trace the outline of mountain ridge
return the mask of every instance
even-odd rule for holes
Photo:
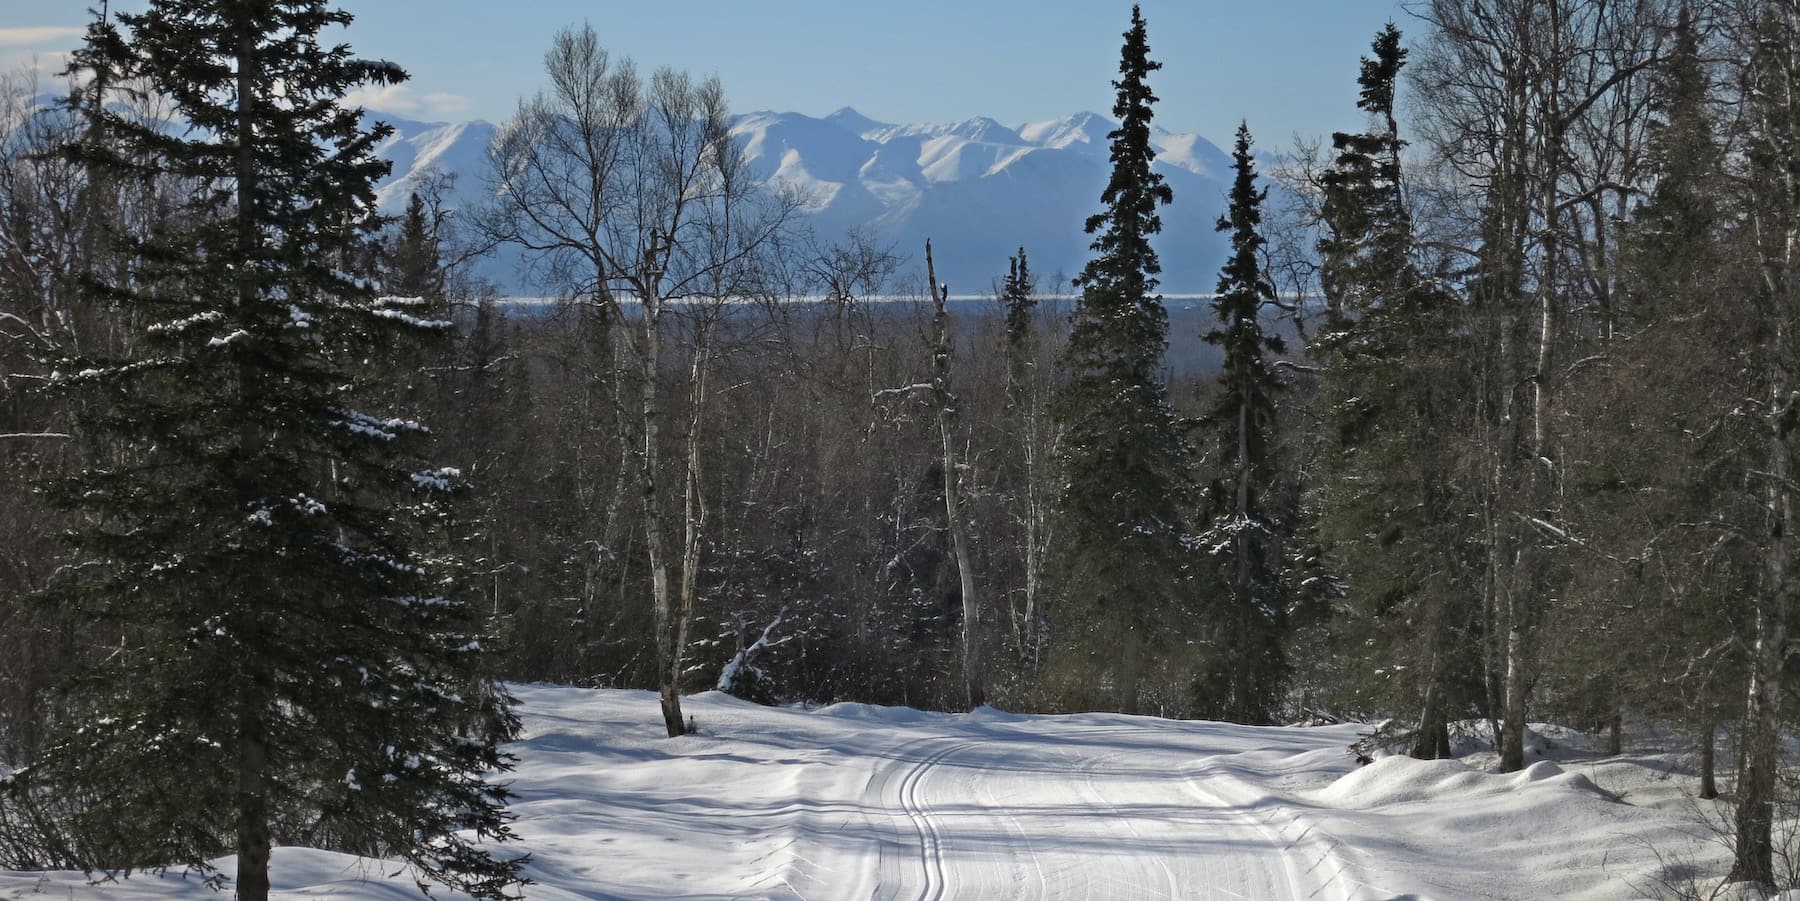
[[[826,242],[856,230],[890,245],[902,260],[902,279],[916,267],[925,238],[933,239],[940,277],[960,293],[984,293],[1007,267],[1007,257],[1024,246],[1042,280],[1076,274],[1088,259],[1090,239],[1082,225],[1097,210],[1110,170],[1106,135],[1116,124],[1101,114],[1083,111],[1047,120],[1009,125],[986,115],[948,122],[886,123],[846,106],[820,117],[789,111],[757,110],[735,115],[730,124],[756,173],[773,185],[798,191],[805,221]],[[1155,130],[1152,140],[1159,154],[1154,164],[1173,190],[1175,202],[1163,210],[1164,231],[1155,242],[1163,262],[1162,291],[1193,295],[1211,290],[1226,244],[1212,228],[1225,204],[1230,158],[1204,136]],[[446,202],[453,209],[487,198],[486,149],[498,127],[485,121],[428,122],[372,111],[369,118],[389,123],[396,130],[377,150],[394,169],[377,187],[383,212],[401,211],[410,193],[434,170],[454,177]],[[528,279],[519,253],[503,251],[479,262],[477,271],[511,294],[542,294],[545,289]]]

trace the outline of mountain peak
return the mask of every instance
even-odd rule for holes
[[[1117,124],[1111,119],[1101,114],[1089,111],[1082,111],[1050,120],[1024,124],[1018,130],[1018,134],[1027,142],[1042,146],[1060,149],[1075,144],[1101,144]]]
[[[987,143],[1018,144],[1024,143],[1019,134],[1014,130],[989,117],[979,116],[967,119],[951,128],[949,133],[973,140]]]
[[[824,121],[831,123],[860,136],[869,131],[891,127],[888,123],[879,122],[864,115],[850,106],[844,106],[823,117]]]
[[[1107,133],[1116,127],[1111,119],[1087,110],[1014,128],[985,115],[910,124],[885,124],[846,106],[821,117],[777,109],[748,111],[732,117],[731,130],[757,176],[804,199],[803,225],[827,241],[857,231],[907,252],[931,237],[942,250],[939,276],[954,285],[986,286],[1020,245],[1029,247],[1035,267],[1045,272],[1077,272],[1090,253],[1083,222],[1096,211],[1109,174]],[[1213,285],[1226,246],[1213,227],[1223,209],[1230,158],[1198,135],[1156,134],[1157,170],[1167,177],[1178,201],[1160,214],[1164,217],[1165,293],[1204,292]],[[395,213],[432,170],[458,175],[448,201],[457,208],[486,201],[486,148],[495,128],[479,123],[440,124],[403,122],[377,152],[394,166],[378,193],[384,209]],[[544,290],[531,282],[524,253],[505,248],[475,264],[478,272],[512,293],[530,295]]]

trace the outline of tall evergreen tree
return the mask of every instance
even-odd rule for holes
[[[1078,650],[1089,655],[1097,673],[1116,687],[1116,703],[1125,711],[1136,711],[1147,652],[1165,642],[1185,613],[1185,531],[1182,514],[1191,493],[1185,466],[1188,451],[1177,429],[1161,369],[1167,338],[1167,315],[1156,289],[1160,263],[1149,239],[1162,230],[1158,207],[1172,201],[1172,192],[1151,166],[1156,154],[1150,143],[1153,95],[1146,78],[1161,66],[1149,58],[1146,24],[1136,6],[1125,34],[1113,111],[1121,125],[1110,133],[1112,174],[1101,199],[1106,208],[1086,221],[1095,255],[1074,282],[1080,291],[1063,360],[1068,379],[1058,400],[1058,416],[1065,430],[1057,451],[1065,488],[1059,503],[1061,553],[1055,555]]]
[[[373,185],[389,168],[372,154],[388,128],[367,129],[342,97],[356,85],[402,81],[397,66],[353,58],[347,46],[321,44],[322,33],[352,18],[321,0],[152,0],[143,11],[92,23],[78,63],[94,71],[93,85],[141,84],[167,99],[188,130],[171,134],[102,101],[83,103],[94,138],[70,151],[97,170],[122,179],[167,172],[195,186],[174,213],[122,248],[136,264],[129,278],[89,283],[95,297],[139,310],[149,322],[132,359],[67,359],[52,383],[84,400],[88,428],[115,441],[120,455],[58,487],[88,523],[74,539],[91,564],[60,584],[54,598],[126,642],[81,680],[58,741],[11,787],[45,797],[106,800],[75,806],[75,834],[102,837],[85,864],[113,870],[160,864],[209,868],[208,859],[236,850],[238,898],[266,899],[272,842],[313,842],[409,860],[423,875],[483,897],[499,897],[517,878],[518,859],[497,859],[475,842],[509,837],[504,789],[488,780],[511,760],[496,744],[516,726],[504,693],[485,681],[479,618],[461,600],[456,562],[439,550],[458,473],[426,463],[424,424],[367,410],[373,361],[450,330],[407,299],[384,297],[341,265],[376,238]]]
[[[1368,682],[1360,701],[1388,707],[1404,705],[1420,711],[1411,750],[1416,757],[1448,755],[1447,719],[1455,704],[1468,701],[1480,657],[1471,644],[1475,613],[1461,539],[1453,456],[1442,445],[1458,408],[1454,359],[1444,301],[1419,274],[1412,260],[1415,242],[1401,174],[1401,141],[1394,110],[1395,84],[1406,58],[1399,30],[1390,22],[1372,41],[1373,56],[1362,59],[1358,107],[1369,117],[1368,131],[1333,135],[1335,157],[1323,180],[1321,282],[1328,308],[1326,329],[1315,339],[1313,353],[1321,362],[1322,443],[1319,473],[1310,503],[1318,519],[1316,532],[1347,591],[1336,628],[1346,654],[1373,654],[1368,668],[1388,675]]]
[[[1275,480],[1275,397],[1282,387],[1266,355],[1286,351],[1281,337],[1264,332],[1261,316],[1265,304],[1275,301],[1275,288],[1262,267],[1262,206],[1268,191],[1257,186],[1251,135],[1246,124],[1239,124],[1233,153],[1234,175],[1227,213],[1218,220],[1217,230],[1230,233],[1231,253],[1221,271],[1213,307],[1219,325],[1203,335],[1206,342],[1224,350],[1217,397],[1207,421],[1217,439],[1214,476],[1208,490],[1211,525],[1203,543],[1224,563],[1224,580],[1230,587],[1228,603],[1219,605],[1213,618],[1208,666],[1199,690],[1198,707],[1206,716],[1240,722],[1273,722],[1287,670],[1281,646],[1285,601],[1280,569],[1283,527],[1266,506]]]
[[[1741,297],[1722,238],[1727,234],[1725,162],[1709,106],[1713,89],[1700,46],[1700,31],[1685,5],[1678,13],[1669,49],[1654,73],[1645,158],[1653,186],[1622,229],[1624,309],[1606,361],[1571,404],[1583,428],[1570,437],[1583,478],[1573,485],[1584,521],[1574,525],[1608,556],[1630,564],[1586,568],[1597,600],[1576,613],[1590,623],[1611,664],[1610,689],[1634,712],[1693,725],[1702,744],[1702,797],[1716,797],[1712,749],[1716,728],[1742,700],[1742,633],[1756,568],[1750,535],[1761,510],[1738,490],[1761,442],[1752,423],[1736,411],[1748,376],[1741,348],[1753,343],[1753,317],[1727,309],[1728,298]],[[1614,586],[1634,576],[1642,587],[1621,599]],[[1586,661],[1578,670],[1591,678],[1595,668]]]

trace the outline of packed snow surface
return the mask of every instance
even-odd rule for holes
[[[513,785],[520,842],[509,850],[533,854],[523,897],[547,899],[683,898],[878,899],[1337,899],[1632,898],[1653,896],[1677,860],[1720,870],[1723,852],[1679,799],[1679,782],[1658,757],[1588,766],[1542,759],[1516,775],[1489,775],[1460,762],[1385,758],[1360,769],[1345,749],[1366,726],[1262,728],[1102,714],[1027,717],[986,708],[962,716],[846,703],[814,709],[760,707],[712,692],[684,701],[700,732],[678,740],[664,738],[655,694],[534,685],[516,687],[526,728]],[[418,897],[400,865],[314,850],[281,847],[272,860],[277,895],[313,899]],[[217,898],[194,877],[137,875],[123,883],[91,885],[78,873],[0,873],[0,898]]]

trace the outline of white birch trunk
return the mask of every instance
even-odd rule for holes
[[[983,663],[981,649],[980,609],[962,513],[960,478],[954,447],[957,400],[951,389],[950,365],[952,350],[946,306],[948,290],[937,283],[930,244],[927,240],[925,251],[929,289],[933,298],[935,347],[933,367],[933,393],[941,442],[944,495],[949,534],[958,569],[963,606],[963,667],[967,706],[973,709],[985,703]]]

